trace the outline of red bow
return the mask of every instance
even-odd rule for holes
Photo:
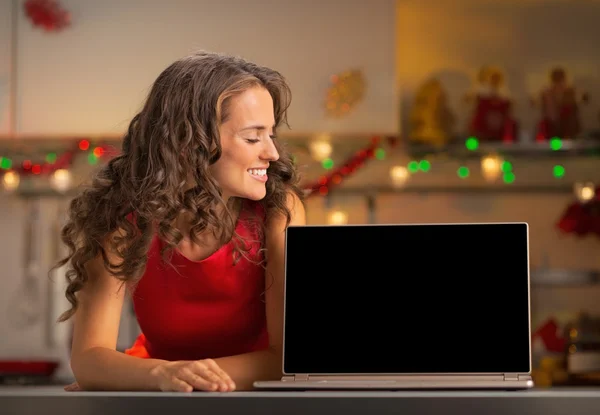
[[[579,202],[574,202],[568,206],[557,223],[558,228],[565,233],[572,233],[580,236],[584,236],[588,234],[595,234],[600,237],[600,186],[595,189],[596,195],[591,201],[583,203]]]

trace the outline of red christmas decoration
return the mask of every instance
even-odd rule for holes
[[[330,173],[319,178],[316,182],[307,184],[305,187],[309,197],[318,194],[324,196],[328,194],[331,189],[342,182],[344,178],[348,177],[362,167],[368,160],[373,158],[375,154],[375,150],[380,146],[381,137],[373,137],[369,145],[365,148],[358,151],[351,157],[340,167],[334,170]],[[388,136],[387,140],[389,145],[393,148],[397,143],[396,138]]]
[[[78,155],[83,152],[89,153],[88,157],[93,156],[107,161],[121,152],[118,149],[110,145],[98,145],[92,146],[88,139],[80,139],[73,146],[73,148],[68,150],[57,156],[55,160],[51,161],[43,161],[34,162],[31,160],[23,160],[20,165],[9,168],[8,170],[16,172],[21,176],[38,175],[49,175],[60,169],[70,169]],[[376,150],[381,146],[381,137],[373,137],[370,141],[369,145],[358,151],[341,166],[333,171],[329,174],[321,177],[313,183],[307,184],[304,188],[310,196],[319,194],[323,196],[328,194],[331,188],[341,183],[345,177],[346,178],[365,165],[368,160],[374,158]],[[393,148],[397,146],[398,142],[397,137],[386,137],[386,141],[389,147]]]
[[[545,347],[548,352],[553,352],[560,353],[564,351],[566,340],[563,336],[559,335],[559,327],[556,321],[551,318],[545,322],[542,326],[535,331],[532,336],[532,340],[539,338],[541,339]]]
[[[540,142],[548,140],[553,137],[570,138],[575,138],[581,133],[582,127],[580,117],[580,108],[581,104],[587,104],[590,96],[586,93],[580,94],[575,87],[568,82],[566,69],[560,67],[552,68],[549,78],[550,84],[542,91],[539,100],[532,99],[532,104],[537,105],[538,101],[541,108],[541,118],[537,125],[536,141]]]
[[[507,143],[514,142],[517,128],[517,122],[510,117],[511,107],[511,102],[505,99],[494,97],[479,97],[475,114],[471,122],[470,129],[471,134],[485,141],[501,141]]]
[[[21,176],[36,175],[48,175],[59,169],[68,169],[72,164],[74,155],[74,151],[67,151],[57,158],[55,162],[51,163],[49,162],[38,163],[34,164],[29,160],[24,161],[21,166],[10,169],[17,173]]]
[[[34,26],[43,28],[47,32],[59,31],[70,25],[71,19],[70,13],[63,8],[57,0],[27,0],[24,4],[24,10],[26,15],[30,19]]]
[[[478,90],[474,95],[467,96],[468,101],[474,100],[474,107],[469,126],[469,134],[476,137],[482,141],[494,141],[498,142],[511,143],[515,141],[519,126],[516,119],[512,116],[513,106],[513,102],[504,91],[505,77],[501,69],[493,67],[483,67],[479,74],[479,80],[480,84]]]
[[[90,142],[85,139],[81,139],[72,149],[68,150],[57,156],[55,161],[39,161],[34,163],[30,160],[25,160],[18,166],[8,169],[17,173],[23,177],[31,175],[49,175],[60,169],[68,169],[72,167],[75,158],[83,151],[89,150]],[[111,146],[103,145],[94,146],[92,153],[96,158],[102,157],[106,159],[110,159],[119,153],[118,149]]]
[[[595,190],[595,197],[590,201],[585,203],[575,202],[569,205],[565,210],[563,214],[557,223],[557,227],[563,232],[569,234],[574,234],[580,236],[584,236],[590,234],[594,234],[600,238],[600,185]]]

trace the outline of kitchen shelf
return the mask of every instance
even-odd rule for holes
[[[600,137],[589,138],[566,139],[562,140],[560,149],[553,150],[548,142],[516,142],[512,143],[492,142],[479,142],[477,149],[469,150],[465,145],[467,137],[454,139],[451,144],[440,146],[421,144],[402,138],[397,138],[396,148],[390,151],[395,153],[399,152],[409,155],[442,155],[448,158],[478,158],[491,153],[497,153],[509,157],[537,158],[542,157],[600,157]],[[121,139],[113,137],[74,137],[38,138],[32,137],[27,139],[17,138],[0,138],[0,156],[13,157],[26,157],[33,158],[37,155],[43,157],[49,152],[57,152],[69,150],[80,140],[84,138],[95,144],[106,144],[121,149]],[[333,146],[336,157],[344,158],[369,145],[371,139],[375,136],[381,137],[384,148],[386,135],[350,134],[327,135],[327,139]],[[316,139],[320,135],[281,133],[280,138],[292,152],[308,155],[308,145],[311,140]]]
[[[578,270],[564,269],[540,268],[531,271],[530,279],[532,286],[561,286],[561,287],[594,285],[600,283],[600,271],[592,270]]]
[[[444,154],[448,157],[461,159],[470,158],[480,158],[488,154],[501,154],[506,157],[517,158],[528,158],[533,159],[543,157],[600,157],[600,139],[596,138],[588,138],[566,139],[560,141],[560,148],[556,149],[551,149],[549,141],[541,142],[516,142],[512,143],[494,142],[479,142],[478,147],[474,150],[470,150],[465,145],[467,138],[456,139],[452,144],[445,146],[434,146],[408,142],[403,147],[408,154],[415,155],[427,155]]]
[[[364,166],[335,186],[330,189],[330,194],[349,195],[458,193],[463,194],[572,194],[574,184],[578,182],[600,183],[600,138],[580,138],[572,140],[563,140],[561,148],[557,150],[550,149],[549,143],[498,143],[480,142],[476,150],[467,149],[462,138],[451,145],[442,147],[422,145],[399,138],[396,146],[390,146],[385,135],[380,135],[385,152],[384,158],[368,160]],[[24,139],[0,139],[0,156],[11,157],[13,165],[18,165],[25,160],[43,161],[49,153],[60,153],[74,148],[83,137],[32,138]],[[304,183],[311,184],[332,171],[324,169],[321,163],[313,159],[308,148],[308,143],[318,135],[282,133],[280,138],[294,155]],[[345,135],[339,134],[328,137],[334,147],[332,156],[334,169],[340,166],[357,151],[368,146],[374,135],[364,134]],[[486,182],[481,176],[480,159],[487,154],[497,154],[513,164],[516,181],[507,185],[500,180],[493,183]],[[431,171],[413,174],[404,186],[395,188],[390,178],[390,169],[397,165],[405,165],[412,160],[421,160],[425,158],[430,161]],[[52,190],[43,177],[23,178],[18,197],[53,197],[62,195]],[[86,162],[86,151],[82,151],[72,169],[76,182],[88,178],[100,164],[93,166]],[[121,140],[114,137],[88,137],[91,145],[106,145],[120,150]],[[553,177],[552,168],[558,164],[563,165],[566,173],[560,180]],[[466,166],[471,173],[468,179],[457,179],[458,166]],[[75,194],[71,191],[67,196]]]
[[[445,194],[449,193],[456,194],[574,194],[573,186],[568,184],[556,185],[507,185],[473,186],[469,185],[457,186],[452,185],[448,186],[421,186],[408,184],[400,188],[390,186],[350,187],[345,187],[333,188],[331,191],[332,194],[343,196],[370,195],[413,194]]]

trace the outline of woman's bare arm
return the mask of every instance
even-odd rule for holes
[[[257,380],[269,380],[280,379],[282,375],[283,313],[284,293],[284,263],[286,218],[281,216],[272,219],[267,225],[266,237],[267,259],[267,267],[265,275],[265,285],[267,289],[265,294],[267,325],[269,336],[269,346],[267,350],[247,353],[234,356],[215,359],[215,362],[229,374],[236,384],[236,390],[246,390],[253,389],[253,382]],[[306,216],[303,204],[295,195],[290,194],[288,198],[288,207],[291,212],[291,220],[290,225],[306,225]]]
[[[106,271],[101,256],[90,262],[86,268],[90,279],[78,295],[79,307],[74,317],[75,323],[71,365],[77,381],[83,390],[156,390],[160,388],[155,374],[156,368],[168,362],[155,359],[143,359],[118,352],[116,348],[120,318],[126,288],[115,278]],[[214,359],[214,361],[234,382],[237,390],[250,390],[254,381],[280,378],[282,372],[284,257],[286,221],[284,217],[275,217],[268,223],[266,232],[267,266],[265,277],[265,284],[268,288],[265,294],[267,325],[269,336],[269,348],[261,351]],[[289,195],[288,206],[292,214],[290,225],[304,225],[306,221],[305,208],[296,196]],[[109,260],[116,263],[120,260],[108,253]]]
[[[78,295],[78,308],[74,316],[74,328],[71,358],[71,368],[80,387],[85,390],[158,390],[157,382],[149,373],[164,361],[152,359],[143,359],[127,355],[116,350],[120,318],[126,290],[125,286],[105,269],[102,257],[98,256],[86,265],[88,280]],[[111,262],[117,263],[121,260],[107,250],[107,256]]]

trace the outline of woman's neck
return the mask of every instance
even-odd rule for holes
[[[217,217],[217,223],[222,223],[228,220],[229,215],[232,215],[234,219],[233,223],[236,222],[241,210],[241,201],[234,198],[228,200],[227,207],[223,205],[219,205],[215,208]],[[174,225],[183,235],[183,239],[187,240],[191,240],[191,226],[194,215],[190,212],[185,212],[177,218]],[[210,243],[220,236],[220,229],[208,228],[196,235],[196,239],[202,242]],[[223,235],[228,238],[232,235]]]

